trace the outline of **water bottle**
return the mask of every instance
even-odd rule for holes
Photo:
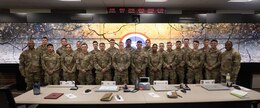
[[[35,95],[39,95],[40,93],[40,84],[37,80],[35,83],[34,81],[33,88],[33,94]]]
[[[231,74],[227,73],[226,78],[226,83],[230,82],[230,75]]]
[[[228,72],[226,76],[226,81],[227,87],[231,87],[232,86],[232,82],[230,82],[230,74]]]
[[[139,90],[139,79],[137,77],[135,84],[135,90]]]

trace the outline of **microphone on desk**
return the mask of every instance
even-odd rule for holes
[[[77,87],[76,81],[72,81],[73,84],[74,82],[74,86],[69,89],[71,90],[78,90],[78,85]]]

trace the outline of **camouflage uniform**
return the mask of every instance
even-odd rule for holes
[[[132,67],[131,74],[131,83],[134,84],[136,83],[136,81],[139,77],[143,77],[147,76],[145,75],[147,63],[148,63],[147,54],[142,50],[137,49],[132,53],[131,64],[131,69]]]
[[[226,51],[221,54],[221,68],[220,66],[221,80],[222,82],[225,81],[225,77],[227,73],[230,73],[230,77],[231,77],[230,81],[232,82],[236,82],[237,76],[239,72],[240,68],[241,57],[239,52],[238,52],[234,49],[233,48],[229,51]]]
[[[192,84],[195,78],[195,82],[198,83],[199,83],[202,78],[202,70],[203,56],[201,51],[199,50],[193,50],[187,54],[187,62],[188,70],[186,78],[187,78],[187,83],[191,84],[191,82]]]
[[[94,50],[90,51],[91,54],[95,54],[101,50],[96,49],[98,50]]]
[[[40,64],[40,55],[37,51],[36,49],[28,49],[24,51],[23,51],[20,56],[19,59],[19,69],[22,75],[23,76],[25,77],[25,81],[27,85],[26,91],[27,90],[32,89],[32,86],[34,81],[38,81],[39,83],[40,79],[40,73],[41,69]]]
[[[59,80],[60,64],[60,56],[57,54],[53,52],[54,53],[49,54],[51,53],[45,53],[43,56],[42,61],[41,59],[42,65],[42,67],[45,72],[45,82],[49,84],[59,85],[57,84],[59,84]],[[50,71],[53,70],[53,72],[54,73],[50,74],[47,72]]]
[[[110,81],[112,80],[111,69],[111,55],[106,51],[100,51],[96,53],[95,56],[94,65],[96,72],[95,70],[96,76],[96,84],[98,84],[98,85],[102,83],[100,82],[104,80],[106,81]],[[102,71],[104,68],[105,72],[103,74]]]
[[[114,54],[112,62],[113,62],[113,66],[115,69],[114,82],[115,80],[117,84],[129,84],[128,79],[128,69],[130,65],[130,54],[124,51],[122,52],[119,51]],[[121,72],[119,71],[122,70]]]
[[[205,53],[205,59],[204,63],[205,69],[206,74],[205,72],[206,79],[213,79],[217,82],[221,81],[220,80],[220,75],[219,71],[220,65],[220,57],[221,53],[220,50],[216,49],[210,48],[208,52]]]
[[[147,52],[150,53],[152,48],[150,47],[145,46],[143,49],[147,54]]]
[[[185,63],[184,68],[184,77],[185,75],[186,78],[186,80],[188,80],[187,76],[186,77],[185,74],[186,76],[188,72],[188,63],[187,65],[188,61],[187,57],[188,55],[192,50],[190,47],[183,47],[182,49],[184,52],[184,59]]]
[[[118,52],[118,48],[114,47],[110,47],[106,50],[111,56],[112,58],[114,54]],[[111,63],[111,68],[112,76],[114,76],[114,74],[115,70],[113,66],[113,61],[111,57],[112,62]]]
[[[63,56],[61,55],[66,52],[66,46],[62,46],[56,50],[56,52],[59,56]]]
[[[78,53],[77,58],[77,68],[79,71],[78,80],[81,85],[86,85],[84,84],[91,85],[94,83],[94,77],[92,73],[92,70],[94,66],[92,65],[94,65],[93,60],[94,60],[93,57],[94,57],[93,54],[86,52],[87,53],[83,52],[79,52],[81,53]]]
[[[41,45],[36,48],[36,49],[42,58],[42,56],[45,55],[43,54],[47,52],[47,46],[46,46]]]
[[[118,48],[114,47],[113,48],[109,47],[106,51],[111,55],[112,58],[114,54],[118,52]]]
[[[73,53],[74,52],[67,53],[69,52],[65,52],[61,57],[61,66],[64,73],[63,74],[64,80],[76,81],[75,80],[76,64],[76,58]]]
[[[125,51],[126,51],[130,54],[134,52],[136,50],[132,47],[125,47]]]
[[[66,46],[62,46],[56,50],[56,53],[61,57],[65,52],[66,54]],[[58,79],[63,80],[64,78],[63,79],[64,74],[63,76],[64,70],[63,72],[62,68],[60,68],[59,75],[60,78]]]
[[[176,67],[176,69],[175,70],[179,78],[179,82],[182,83],[184,83],[184,79],[185,75],[184,70],[185,61],[184,56],[184,52],[180,47],[179,49],[175,49],[174,48],[173,53],[175,56],[174,63],[176,63],[176,65],[172,67]]]
[[[47,53],[47,45],[45,46],[41,45],[36,48],[36,49],[40,55],[40,60],[41,60],[43,55],[46,53]],[[41,66],[41,70],[40,73],[41,75],[40,76],[42,84],[44,83],[44,72]]]
[[[163,66],[163,80],[167,80],[168,81],[169,79],[170,84],[175,84],[177,80],[176,79],[176,74],[175,69],[176,69],[175,65],[176,65],[174,61],[175,57],[174,52],[171,48],[171,50],[168,50],[163,53],[162,52]],[[167,68],[166,65],[170,65],[170,69]]]
[[[205,58],[206,54],[209,50],[211,48],[207,47],[204,47],[199,50],[202,52],[203,58],[204,59],[202,65],[203,63],[202,68],[203,79],[206,78],[207,79],[206,73],[206,69],[204,64],[205,62]]]
[[[157,53],[153,54],[155,53],[150,53],[148,56],[149,69],[148,73],[150,78],[150,83],[153,84],[153,81],[156,80],[161,80],[162,78],[162,69],[161,71],[163,63],[162,55],[158,54],[160,53]],[[153,68],[157,69],[155,72],[153,69]]]
[[[80,48],[77,48],[74,52],[73,51],[74,55],[76,55],[82,51]]]

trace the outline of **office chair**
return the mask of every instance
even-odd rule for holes
[[[11,93],[10,89],[2,88],[0,90],[0,104],[1,108],[17,108],[15,101]]]

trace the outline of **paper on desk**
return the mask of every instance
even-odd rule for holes
[[[78,97],[76,96],[75,95],[70,93],[71,94],[65,94],[65,96],[71,99],[74,98]]]
[[[161,97],[159,95],[152,92],[147,94],[149,94],[149,95],[155,98]]]
[[[230,92],[231,94],[240,98],[241,98],[248,94],[249,93],[241,90],[237,90],[235,89]]]

